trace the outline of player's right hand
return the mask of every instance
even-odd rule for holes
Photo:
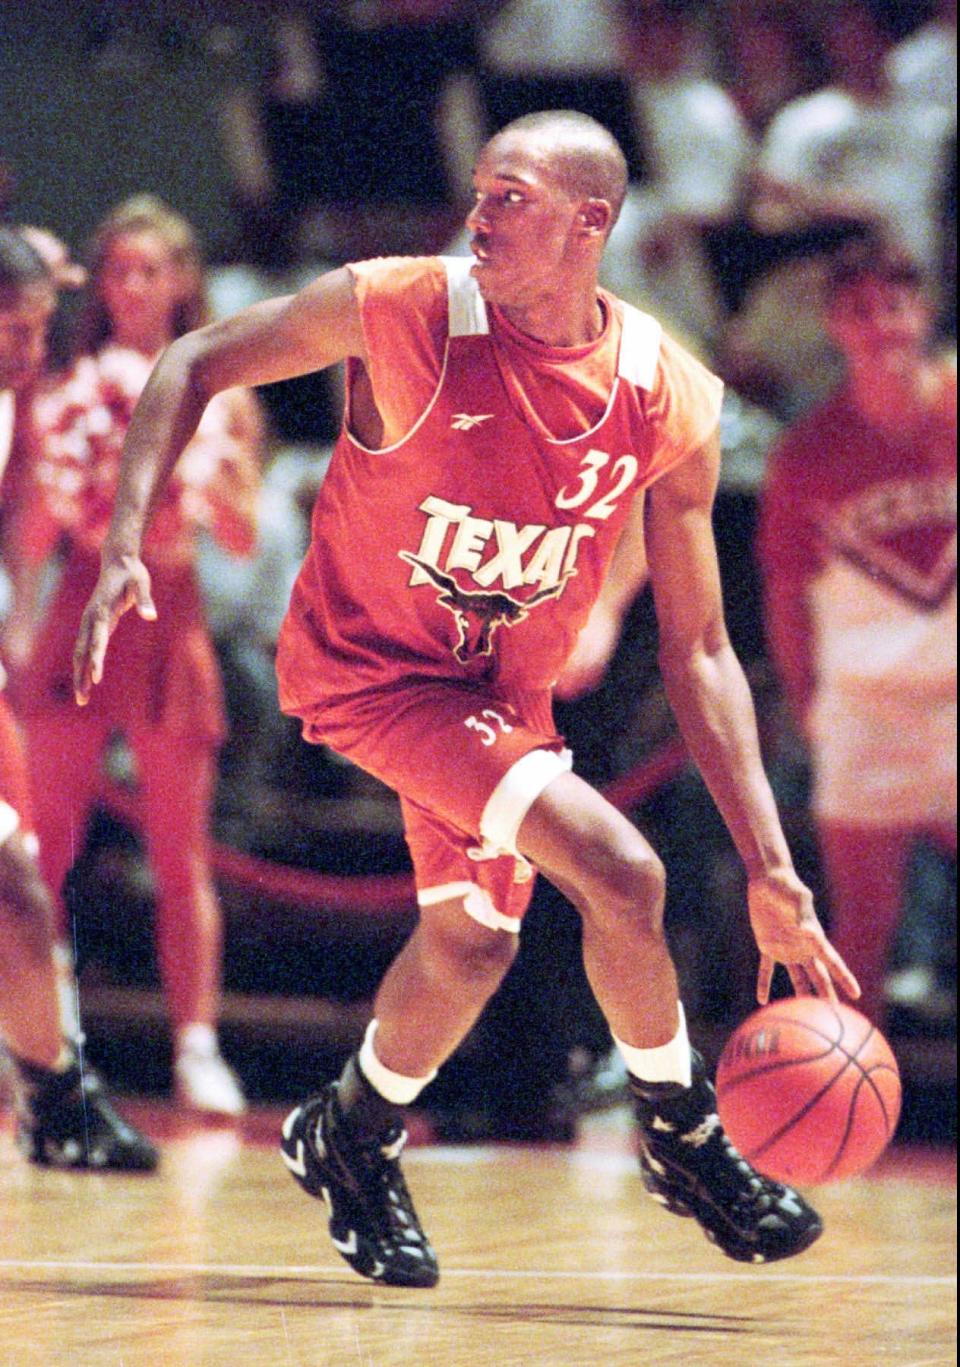
[[[854,1001],[862,994],[857,980],[826,936],[815,911],[812,894],[791,868],[779,868],[750,877],[747,890],[749,917],[760,954],[757,984],[757,1000],[763,1006],[769,1001],[774,970],[777,963],[784,964],[797,995],[815,995],[836,1001],[838,987]]]
[[[101,682],[106,652],[110,637],[123,614],[133,607],[144,620],[156,620],[157,612],[152,599],[149,571],[138,556],[125,555],[114,560],[104,558],[99,577],[82,616],[73,658],[73,681],[76,701],[81,707],[87,703],[93,686]]]

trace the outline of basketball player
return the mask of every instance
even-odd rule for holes
[[[830,900],[832,935],[861,982],[863,1010],[882,1024],[884,972],[899,921],[911,844],[925,836],[956,858],[957,769],[956,636],[956,367],[932,355],[929,346],[934,314],[918,267],[901,253],[871,239],[846,248],[831,264],[825,314],[827,329],[846,360],[847,379],[828,400],[789,429],[771,458],[762,504],[760,544],[770,645],[795,719],[809,743],[814,783],[813,804]]]
[[[78,1169],[153,1170],[159,1158],[153,1145],[116,1114],[96,1073],[80,1059],[80,1044],[67,1007],[61,1007],[61,997],[76,999],[76,983],[63,980],[68,970],[56,967],[53,946],[54,904],[37,868],[37,842],[31,828],[27,775],[14,717],[0,696],[0,1033],[14,1064],[18,1114],[17,1137],[19,1147],[32,1162]],[[13,456],[5,489],[16,488],[18,446],[28,439],[30,393],[45,363],[47,329],[57,301],[56,279],[47,263],[20,233],[5,227],[0,228],[0,474]]]
[[[750,915],[761,953],[758,992],[766,999],[775,962],[785,963],[797,990],[856,993],[856,984],[820,929],[809,892],[796,877],[760,761],[753,707],[724,628],[710,513],[717,480],[720,384],[646,317],[597,288],[597,264],[625,191],[625,162],[616,141],[595,121],[561,110],[513,122],[486,145],[476,166],[471,259],[378,259],[329,272],[296,296],[263,304],[176,343],[161,359],[132,422],[100,579],[85,612],[76,649],[75,692],[83,703],[102,674],[107,637],[123,610],[155,614],[139,546],[157,491],[212,393],[232,385],[259,384],[347,359],[346,422],[314,512],[313,539],[280,636],[278,666],[283,708],[303,718],[304,735],[344,754],[399,791],[417,880],[421,922],[383,979],[366,1039],[338,1081],[294,1110],[283,1125],[283,1157],[306,1190],[329,1199],[333,1244],[360,1275],[396,1285],[433,1285],[439,1268],[399,1170],[403,1112],[462,1040],[510,966],[535,869],[545,872],[581,912],[586,973],[633,1077],[648,1191],[675,1212],[694,1216],[726,1254],[750,1262],[786,1257],[808,1246],[822,1230],[818,1216],[795,1192],[757,1176],[725,1139],[701,1058],[691,1051],[663,927],[664,868],[638,831],[578,776],[551,720],[550,690],[594,601],[635,495],[646,489],[649,565],[661,622],[663,667],[676,712],[748,868]]]

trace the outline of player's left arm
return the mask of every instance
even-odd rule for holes
[[[759,1001],[767,1001],[775,963],[784,962],[796,991],[835,997],[835,984],[854,998],[860,994],[856,981],[823,933],[810,892],[796,874],[762,761],[754,705],[745,676],[726,631],[712,514],[720,467],[719,433],[715,433],[704,446],[658,480],[647,493],[647,554],[660,634],[659,662],[669,699],[685,739],[747,868],[749,914],[761,956],[757,993]]]

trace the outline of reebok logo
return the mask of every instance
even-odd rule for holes
[[[455,430],[464,431],[469,431],[474,429],[494,416],[493,414],[472,415],[465,413],[456,413],[451,422],[451,428]]]

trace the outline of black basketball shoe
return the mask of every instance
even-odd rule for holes
[[[647,1194],[677,1215],[694,1217],[709,1239],[734,1260],[759,1263],[790,1257],[808,1248],[823,1232],[820,1217],[795,1190],[759,1175],[727,1138],[716,1111],[714,1088],[707,1077],[702,1057],[693,1051],[693,1084],[688,1090],[672,1084],[644,1084],[630,1077],[641,1142],[640,1165]]]
[[[151,1172],[158,1166],[159,1154],[153,1143],[120,1117],[109,1100],[103,1082],[91,1067],[74,1062],[64,1073],[38,1068],[17,1061],[17,1146],[29,1161],[41,1166],[102,1171]]]
[[[281,1155],[286,1167],[307,1193],[324,1201],[329,1213],[329,1231],[334,1247],[356,1272],[365,1277],[391,1285],[429,1287],[438,1283],[439,1271],[436,1256],[420,1224],[400,1167],[399,1156],[407,1137],[402,1125],[394,1124],[375,1141],[361,1141],[340,1109],[335,1082],[306,1100],[288,1115],[282,1127]]]

